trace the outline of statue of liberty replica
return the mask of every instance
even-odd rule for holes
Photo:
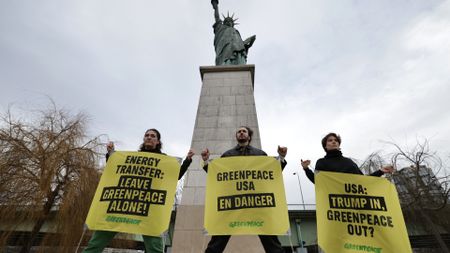
[[[246,64],[247,60],[247,56],[248,50],[252,45],[256,38],[255,34],[243,41],[240,34],[238,30],[233,27],[238,24],[235,23],[234,14],[230,17],[228,12],[227,17],[222,15],[224,19],[223,22],[220,18],[218,7],[218,0],[211,0],[211,3],[214,9],[215,22],[213,26],[215,35],[214,39],[214,43],[216,55],[215,64],[218,65],[237,65]]]

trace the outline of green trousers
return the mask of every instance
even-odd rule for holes
[[[82,253],[101,253],[106,246],[110,243],[113,238],[118,232],[106,231],[95,231],[92,236],[87,246]],[[145,245],[146,253],[164,253],[164,248],[161,236],[159,237],[149,236],[143,235],[144,245]]]

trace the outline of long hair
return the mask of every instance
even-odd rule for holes
[[[160,133],[157,129],[152,128],[147,130],[146,130],[145,134],[150,131],[152,131],[156,133],[158,141],[159,141],[159,144],[156,145],[155,150],[160,153],[162,148],[161,134]],[[148,151],[145,148],[144,143],[142,143],[139,148],[139,151]]]

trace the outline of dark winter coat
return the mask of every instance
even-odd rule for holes
[[[328,151],[324,158],[319,159],[316,163],[315,170],[318,171],[338,172],[342,173],[357,174],[363,175],[363,174],[355,163],[350,159],[342,155],[341,151],[337,150]],[[307,168],[305,172],[308,178],[311,182],[315,182],[314,178],[315,174],[311,169]],[[380,170],[379,170],[369,175],[372,176],[382,176],[384,173]]]

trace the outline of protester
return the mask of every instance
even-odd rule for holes
[[[340,152],[341,137],[335,133],[328,133],[322,140],[322,146],[326,153],[325,157],[320,159],[316,162],[315,171],[341,172],[342,173],[359,174],[363,175],[363,174],[358,167],[352,160],[348,158],[343,156],[341,150]],[[309,180],[314,183],[315,181],[315,174],[309,167],[311,160],[301,160],[301,165],[305,172]],[[384,167],[377,171],[373,172],[370,176],[381,176],[386,173],[392,173],[394,169],[391,165]]]
[[[99,253],[103,252],[103,250],[110,242],[117,233],[113,231],[95,231],[92,236],[87,246],[82,253]],[[165,155],[165,154],[161,152],[162,147],[161,136],[160,132],[155,129],[148,129],[145,133],[142,144],[139,149],[140,152],[147,152],[160,154]],[[163,241],[161,237],[143,235],[144,244],[146,253],[164,253],[164,248]],[[194,152],[193,150],[189,150],[186,158],[180,167],[180,171],[178,179],[181,179],[191,163]],[[107,151],[106,158],[107,160],[114,151],[114,144],[111,142],[107,144]]]
[[[267,156],[267,154],[263,151],[250,145],[252,139],[253,131],[249,127],[243,126],[236,131],[236,135],[237,145],[233,148],[223,153],[221,157],[242,156]],[[216,235],[211,238],[205,251],[205,253],[219,253],[223,252],[231,236],[229,235]],[[264,248],[266,253],[280,253],[284,252],[284,251],[276,235],[258,235]],[[282,147],[278,146],[278,152],[279,156],[277,158],[280,162],[283,170],[287,163],[284,159],[287,153],[287,147]],[[205,149],[201,154],[202,158],[205,163],[204,169],[207,173],[208,168],[209,150]]]

